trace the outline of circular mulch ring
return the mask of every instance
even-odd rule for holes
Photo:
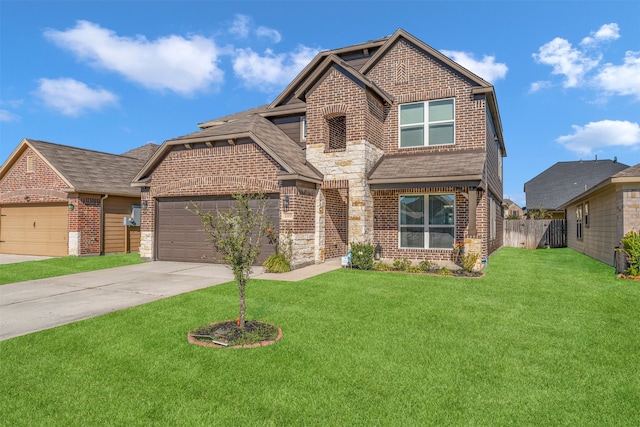
[[[205,347],[218,348],[251,348],[267,346],[278,342],[282,337],[282,330],[275,325],[265,322],[252,321],[260,324],[261,325],[266,325],[277,329],[278,334],[275,339],[266,340],[252,344],[230,345],[227,346],[213,342],[204,340],[192,335],[197,331],[203,327],[196,328],[188,333],[188,341],[189,343]],[[213,328],[220,325],[235,325],[237,320],[226,320],[224,321],[211,323],[206,327]],[[245,324],[249,323],[248,320]]]

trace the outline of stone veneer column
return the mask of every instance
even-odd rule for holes
[[[315,255],[315,263],[321,263],[325,261],[325,241],[326,201],[323,191],[318,191],[316,198],[315,233],[314,239]]]
[[[366,141],[359,140],[357,141],[348,141],[345,151],[325,152],[325,144],[311,144],[306,147],[307,160],[323,173],[325,181],[340,180],[348,180],[349,184],[348,227],[348,234],[349,242],[373,243],[373,197],[367,182],[368,173],[382,155],[382,151]],[[317,220],[317,233],[324,235],[324,223]],[[318,211],[324,216],[324,210],[317,206]],[[325,247],[320,245],[319,250]],[[318,238],[317,243],[321,244]]]

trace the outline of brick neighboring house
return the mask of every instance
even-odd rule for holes
[[[346,255],[351,242],[381,244],[383,259],[406,258],[414,260],[451,260],[453,242],[463,240],[484,259],[502,245],[503,202],[502,159],[506,154],[494,86],[401,29],[389,37],[319,53],[271,104],[201,123],[197,132],[165,141],[131,184],[142,188],[142,219],[141,256],[148,259],[194,261],[211,259],[212,250],[200,230],[199,219],[185,208],[191,200],[222,209],[229,204],[230,194],[242,188],[267,194],[271,201],[271,214],[282,235],[291,231],[294,268]]]
[[[148,144],[120,155],[110,154],[24,138],[0,168],[0,253],[55,256],[81,255],[137,251],[139,246],[140,226],[124,226],[124,218],[132,215],[132,205],[140,205],[140,190],[131,186],[130,181],[159,146],[155,144]]]
[[[633,230],[640,231],[640,163],[614,174],[588,189],[561,206],[567,213],[567,242],[569,247],[609,265],[614,265],[614,250],[620,243],[625,234]]]
[[[526,207],[528,213],[542,209],[546,210],[555,219],[565,219],[565,213],[562,205],[612,175],[630,166],[617,162],[617,159],[611,160],[599,160],[586,160],[562,162],[558,162],[524,184],[524,190],[526,194]]]
[[[522,219],[525,214],[523,209],[513,201],[509,199],[504,199],[505,213],[506,217]]]

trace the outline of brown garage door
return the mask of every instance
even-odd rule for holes
[[[192,262],[219,262],[222,256],[214,250],[205,233],[199,216],[186,209],[187,205],[191,208],[191,201],[197,202],[202,210],[214,213],[218,210],[226,210],[236,202],[231,197],[225,198],[187,199],[162,199],[158,201],[156,243],[157,260]],[[279,196],[269,194],[267,208],[268,214],[272,223],[277,225],[279,221]],[[273,245],[269,244],[265,238],[257,264],[261,264],[269,256],[274,253],[275,249]]]
[[[19,206],[3,205],[0,209],[0,253],[28,255],[57,256],[68,256],[68,205],[52,204],[37,204],[39,205]]]

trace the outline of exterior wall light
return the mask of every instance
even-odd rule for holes
[[[147,200],[143,200],[145,201],[142,201],[141,205],[142,209],[146,209],[148,205],[148,201]]]
[[[381,259],[382,255],[382,248],[380,244],[378,243],[374,249],[374,260],[378,261]]]
[[[69,210],[73,211],[74,210],[74,206],[71,202],[68,206]]]
[[[284,211],[288,211],[289,209],[289,201],[290,203],[289,197],[290,196],[286,195],[283,200],[283,207]]]

